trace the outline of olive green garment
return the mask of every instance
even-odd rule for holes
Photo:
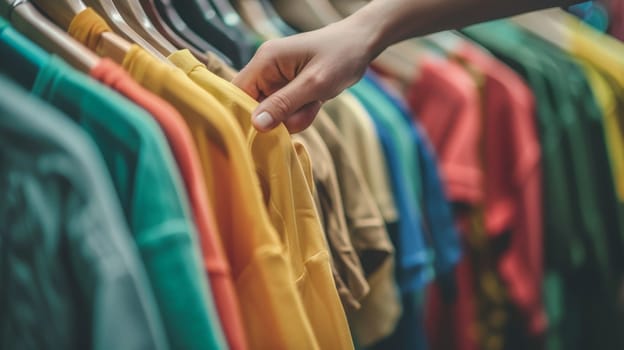
[[[103,85],[76,71],[54,56],[50,56],[22,37],[14,51],[22,56],[22,61],[7,62],[11,67],[0,67],[8,71],[18,71],[23,62],[37,56],[40,69],[32,88],[32,93],[39,96],[67,114],[89,134],[97,146],[107,166],[132,235],[141,255],[154,293],[170,346],[176,349],[221,349],[226,348],[223,332],[217,317],[208,281],[201,266],[200,254],[194,224],[190,218],[187,200],[178,170],[164,136],[151,116],[143,110]]]
[[[0,349],[168,349],[160,318],[144,269],[125,223],[111,183],[100,155],[88,136],[58,111],[29,95],[21,88],[0,75],[0,186],[3,196],[0,206],[0,221],[2,225],[0,246]]]
[[[545,280],[545,302],[550,324],[546,343],[549,349],[621,348],[621,340],[614,321],[614,259],[621,252],[613,252],[614,247],[620,247],[621,228],[617,216],[617,204],[604,137],[601,112],[581,68],[567,55],[556,48],[506,22],[497,21],[465,29],[465,34],[476,40],[523,76],[534,91],[542,146],[544,176],[545,246],[546,273]]]

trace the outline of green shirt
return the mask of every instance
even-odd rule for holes
[[[22,37],[14,36],[22,42],[13,46],[16,52],[23,55],[22,62],[34,56],[40,69],[32,88],[33,93],[48,101],[74,119],[94,140],[107,166],[132,235],[139,250],[156,298],[170,346],[176,349],[224,349],[226,345],[207,280],[202,268],[194,224],[190,218],[187,200],[179,173],[163,134],[149,114],[111,90],[74,70],[55,57],[48,55]],[[19,73],[20,61],[13,61],[0,69]]]
[[[102,160],[95,146],[86,134],[56,110],[29,95],[20,87],[0,76],[0,186],[3,196],[0,206],[0,221],[3,227],[0,243],[0,308],[2,312],[0,324],[0,349],[87,349],[168,349],[152,292],[136,248],[133,244]]]

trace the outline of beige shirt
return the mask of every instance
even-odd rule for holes
[[[347,226],[341,193],[338,184],[335,166],[329,151],[323,140],[313,126],[296,135],[292,135],[294,142],[299,142],[305,146],[312,162],[315,200],[332,258],[332,270],[338,291],[345,310],[349,313],[359,309],[361,300],[368,294],[369,289],[360,260],[352,244]]]
[[[376,134],[375,127],[368,112],[354,96],[346,91],[326,103],[324,109],[330,116],[338,129],[345,148],[350,157],[358,164],[374,199],[384,219],[388,223],[397,222],[398,214],[392,189],[385,156],[380,142]]]
[[[345,220],[351,241],[359,257],[370,288],[369,294],[362,300],[360,309],[348,313],[352,331],[358,341],[362,345],[370,345],[391,334],[395,328],[401,313],[401,306],[397,287],[394,275],[394,249],[387,231],[384,220],[371,193],[357,162],[348,153],[342,137],[332,119],[326,113],[319,113],[313,125],[324,140],[335,168],[340,193],[343,203]]]
[[[207,69],[218,76],[228,81],[232,81],[237,73],[235,69],[231,67],[220,58],[211,52],[206,52],[206,59],[204,63]]]

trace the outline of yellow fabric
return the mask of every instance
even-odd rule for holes
[[[574,56],[587,63],[600,73],[592,72],[592,69],[586,69],[590,82],[604,115],[605,133],[617,195],[620,202],[624,202],[624,121],[617,111],[615,97],[611,96],[614,90],[624,92],[624,45],[618,41],[594,30],[578,21],[570,19],[567,24],[571,31],[569,50]],[[610,82],[610,86],[606,83],[604,76]]]
[[[353,345],[345,313],[339,299],[332,276],[329,260],[329,252],[323,238],[323,233],[304,171],[310,164],[301,165],[300,161],[309,161],[309,157],[298,157],[288,133],[283,125],[270,132],[259,134],[251,124],[251,114],[257,105],[255,101],[238,88],[208,71],[204,65],[192,56],[188,50],[181,50],[169,56],[169,60],[185,72],[192,80],[219,100],[234,116],[246,138],[247,148],[251,151],[256,170],[264,193],[269,216],[281,239],[283,249],[290,258],[293,273],[307,314],[318,343],[322,349],[352,349]]]
[[[355,163],[360,165],[361,171],[369,187],[377,205],[383,217],[386,222],[394,222],[398,219],[398,215],[385,158],[382,147],[376,134],[375,128],[370,116],[366,110],[354,96],[347,92],[344,92],[337,97],[327,102],[324,107],[338,128],[351,159],[355,160]]]
[[[102,53],[96,51],[100,46],[101,34],[112,31],[106,22],[91,8],[87,8],[73,18],[68,29],[68,34],[98,54],[98,55],[102,55]]]
[[[183,115],[192,133],[198,149],[211,202],[214,208],[220,236],[231,267],[249,341],[254,347],[270,349],[290,349],[306,344],[313,348],[318,347],[300,297],[296,290],[296,282],[290,267],[291,263],[283,250],[277,234],[271,224],[265,209],[263,199],[250,155],[241,132],[230,113],[215,98],[198,87],[181,72],[160,62],[138,47],[133,47],[124,60],[123,66],[139,83],[169,102]]]

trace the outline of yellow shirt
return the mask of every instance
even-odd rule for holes
[[[597,70],[602,77],[598,76],[596,72],[586,69],[590,83],[599,103],[604,115],[605,133],[617,195],[620,202],[624,202],[624,122],[618,114],[616,106],[615,96],[610,96],[615,91],[624,92],[624,45],[620,42],[596,31],[576,20],[569,20],[568,25],[571,31],[569,50],[575,56]]]
[[[251,124],[251,113],[257,107],[257,102],[233,85],[213,74],[187,50],[181,50],[169,56],[169,60],[181,69],[195,82],[219,100],[234,116],[246,138],[246,145],[251,151],[256,171],[263,189],[269,216],[280,237],[284,249],[290,258],[295,279],[315,336],[322,349],[353,349],[349,327],[333,279],[329,261],[329,253],[323,238],[323,233],[311,192],[303,169],[308,168],[309,164],[301,165],[300,160],[308,160],[308,157],[298,157],[286,128],[282,125],[270,132],[259,134]]]
[[[211,95],[200,88],[179,70],[159,61],[138,46],[133,46],[124,59],[123,66],[137,82],[174,106],[184,118],[190,129],[199,153],[210,198],[219,230],[219,234],[230,265],[250,346],[259,349],[318,349],[319,346],[304,308],[290,260],[267,214],[259,184],[245,138],[230,111],[225,108]],[[80,20],[71,23],[84,27],[69,32],[76,33],[75,38],[84,43],[98,42],[90,36],[90,26],[101,26],[102,19],[91,11],[82,11]]]

